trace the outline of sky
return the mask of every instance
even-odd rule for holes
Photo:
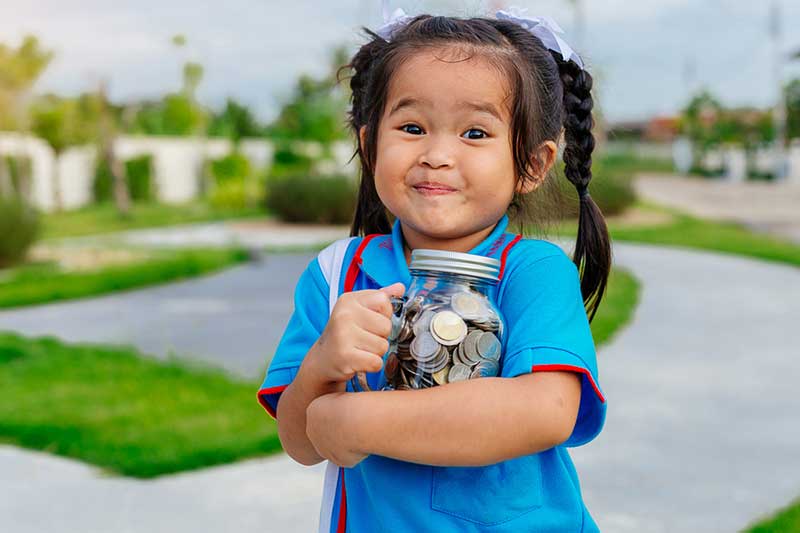
[[[199,61],[206,71],[197,96],[205,104],[219,109],[229,95],[252,106],[264,121],[274,117],[288,97],[300,73],[319,75],[327,70],[330,51],[341,43],[353,50],[363,41],[360,26],[375,28],[382,22],[379,0],[230,0],[213,2],[201,0],[0,0],[0,42],[16,47],[25,34],[34,34],[57,55],[35,88],[37,92],[51,91],[68,95],[91,89],[102,79],[108,80],[112,99],[116,101],[156,98],[181,86],[181,66],[185,60]],[[529,15],[547,15],[556,19],[565,30],[565,39],[578,49],[596,79],[598,105],[609,121],[636,120],[678,111],[693,91],[707,87],[728,106],[769,106],[776,98],[772,45],[768,30],[770,0],[758,1],[731,0],[584,0],[584,35],[577,41],[573,13],[567,0],[520,0],[493,3],[526,7]],[[489,1],[401,0],[390,2],[392,8],[401,7],[409,14],[430,13],[463,16],[486,15]],[[780,0],[783,50],[800,50],[800,1]],[[784,78],[800,77],[800,60],[783,67]],[[179,50],[170,43],[174,34],[187,36],[187,46]]]

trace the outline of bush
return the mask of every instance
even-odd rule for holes
[[[131,200],[137,202],[150,202],[156,199],[155,189],[152,177],[152,156],[144,155],[124,161],[125,177]],[[93,185],[93,193],[95,202],[99,203],[110,202],[113,198],[113,176],[105,158],[100,158],[96,167]]]
[[[227,182],[238,180],[244,180],[251,175],[251,167],[248,159],[240,153],[234,152],[222,158],[210,161],[210,171],[215,185],[220,185]]]
[[[344,176],[329,176],[296,175],[290,176],[273,177],[269,180],[266,206],[284,221],[329,224],[346,224],[351,221],[355,210],[357,193],[355,184],[351,178]]]
[[[241,209],[258,205],[262,202],[263,186],[254,179],[250,162],[242,153],[234,152],[220,159],[209,161],[207,168],[212,183],[210,188],[209,201],[212,206],[222,208]]]
[[[38,212],[19,199],[15,198],[0,198],[0,267],[10,266],[23,260],[29,248],[38,236],[41,227]]]
[[[599,207],[604,216],[620,214],[636,202],[636,195],[633,184],[633,177],[631,173],[621,169],[616,169],[601,162],[594,164],[592,170],[593,177],[589,185],[589,191],[592,198]],[[565,217],[577,217],[579,208],[578,196],[575,188],[560,172],[557,178],[559,187],[568,200],[565,204]]]
[[[21,156],[5,156],[0,160],[0,164],[4,164],[9,177],[15,194],[22,199],[27,201],[30,197],[32,182],[31,174],[32,172],[32,162],[29,157]]]

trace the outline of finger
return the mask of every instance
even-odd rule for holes
[[[405,293],[405,285],[399,282],[386,287],[379,289],[382,292],[386,294],[391,297],[402,297]]]
[[[378,356],[384,355],[388,349],[389,345],[387,338],[370,333],[366,331],[362,331],[360,335],[355,339],[354,346],[356,348]]]
[[[387,339],[391,333],[392,327],[392,322],[390,318],[378,312],[368,309],[360,309],[357,318],[360,328],[370,333]]]
[[[393,311],[389,295],[379,290],[365,290],[360,292],[358,300],[362,306],[379,313],[387,317],[391,315]]]
[[[379,372],[383,367],[383,360],[382,356],[378,356],[371,352],[358,349],[354,349],[352,356],[352,369],[353,373],[360,372]]]

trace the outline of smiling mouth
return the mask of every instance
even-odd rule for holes
[[[423,195],[428,196],[442,195],[456,192],[456,189],[439,183],[424,182],[413,186],[413,189]]]

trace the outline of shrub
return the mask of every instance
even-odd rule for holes
[[[210,174],[211,182],[209,201],[213,207],[239,209],[256,206],[262,202],[263,187],[254,177],[250,162],[242,153],[234,152],[220,159],[209,161],[207,168],[207,175]]]
[[[30,247],[38,236],[40,229],[40,222],[38,212],[18,198],[0,198],[0,267],[6,267],[22,261]]]
[[[268,181],[267,208],[287,222],[301,222],[327,224],[345,224],[351,221],[355,210],[357,193],[355,184],[351,178],[344,176],[317,176],[301,175],[273,177]]]
[[[156,196],[152,173],[152,156],[148,155],[138,157],[127,160],[124,163],[126,181],[131,200],[139,202],[148,202],[156,200]],[[97,163],[93,185],[94,200],[99,203],[108,202],[113,199],[113,176],[105,158],[100,158]]]
[[[621,169],[616,169],[599,162],[594,164],[592,170],[593,176],[589,186],[589,191],[592,198],[599,207],[604,216],[620,214],[636,202],[636,195],[633,184],[633,177],[631,173]],[[576,189],[560,172],[555,178],[558,182],[558,186],[567,200],[564,205],[564,216],[573,217],[578,216],[579,204]]]

